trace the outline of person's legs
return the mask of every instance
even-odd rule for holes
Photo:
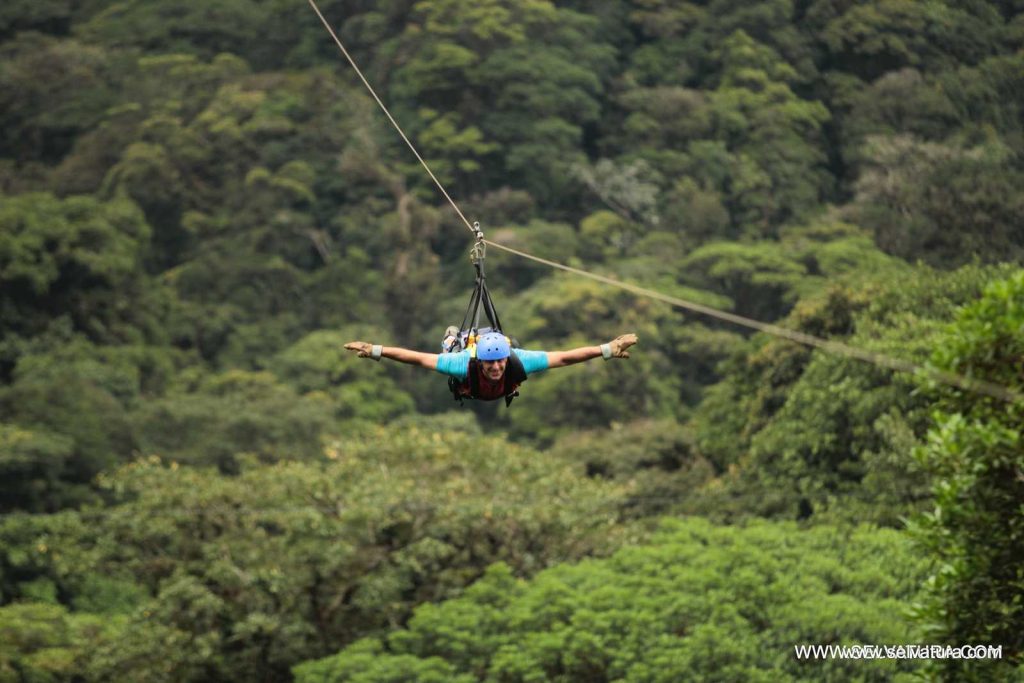
[[[441,345],[442,353],[449,353],[460,349],[455,349],[458,346],[460,330],[457,326],[449,325],[444,334],[443,340]]]

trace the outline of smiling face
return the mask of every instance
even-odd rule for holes
[[[493,382],[500,381],[506,369],[508,358],[490,361],[484,360],[480,361],[482,371],[485,378]]]

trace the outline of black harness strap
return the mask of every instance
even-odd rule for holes
[[[519,396],[518,386],[527,380],[527,374],[522,362],[513,350],[510,355],[505,375],[506,390],[505,397],[506,408],[508,407],[514,398]]]
[[[502,332],[501,322],[486,284],[486,279],[481,261],[476,261],[474,265],[477,273],[474,287],[467,309],[460,327],[460,331],[470,330],[475,332],[479,327],[481,309],[482,309],[492,329],[497,332]]]

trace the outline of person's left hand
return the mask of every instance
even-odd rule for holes
[[[609,342],[613,358],[629,358],[630,354],[626,349],[639,342],[636,334],[630,333],[620,336]]]
[[[344,345],[345,349],[356,352],[358,357],[363,358],[371,357],[372,347],[373,345],[369,343],[360,341],[353,341],[355,342],[350,342]]]

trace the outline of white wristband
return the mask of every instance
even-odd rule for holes
[[[372,345],[371,352],[370,356],[373,360],[378,361],[380,360],[382,353],[382,345]]]
[[[611,347],[609,342],[604,344],[600,345],[601,352],[604,359],[607,360],[612,357],[612,352]]]

